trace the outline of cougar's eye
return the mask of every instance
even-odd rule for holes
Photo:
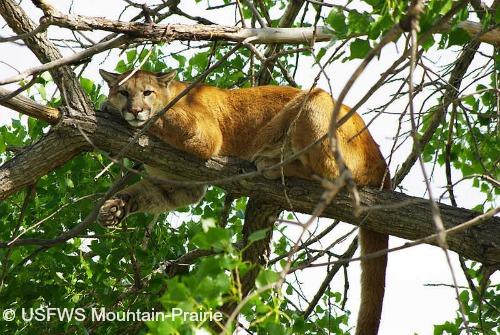
[[[143,93],[144,96],[148,96],[152,94],[154,92],[150,90],[145,90]]]
[[[121,90],[119,91],[117,92],[125,97],[128,97],[129,96],[129,92],[125,90]]]

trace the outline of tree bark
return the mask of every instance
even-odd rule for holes
[[[57,11],[49,11],[44,19],[44,23],[74,30],[101,30],[125,34],[138,39],[158,43],[168,40],[187,40],[191,41],[208,40],[219,40],[240,42],[250,37],[254,38],[251,43],[270,44],[276,43],[309,44],[314,41],[329,41],[335,36],[329,27],[318,26],[316,30],[312,27],[304,28],[244,28],[215,25],[203,25],[163,24],[115,21],[99,17],[90,17],[79,15],[66,15]],[[456,26],[465,30],[473,38],[483,30],[481,23],[469,21],[463,21]],[[477,37],[479,41],[492,44],[500,44],[500,29],[493,29]],[[445,32],[449,30],[449,25],[440,31]],[[9,2],[12,0],[4,0]]]
[[[80,152],[87,143],[83,140],[81,136],[69,136],[63,132],[57,131],[51,131],[40,140],[34,144],[25,148],[12,159],[8,161],[0,167],[0,200],[3,200],[16,191],[26,186],[34,183],[40,178],[56,168],[62,165]]]
[[[52,74],[65,99],[65,105],[57,116],[63,115],[53,130],[40,141],[0,167],[0,199],[3,199],[56,168],[83,151],[93,150],[93,146],[113,154],[119,152],[131,139],[133,134],[122,119],[106,112],[95,113],[88,99],[79,85],[78,79],[67,65],[52,70]],[[186,180],[205,181],[224,188],[236,195],[259,196],[260,200],[276,206],[289,209],[289,203],[285,198],[281,182],[267,180],[259,176],[245,179],[233,177],[243,171],[255,171],[252,164],[234,159],[217,157],[203,162],[187,153],[181,152],[150,136],[145,135],[125,153],[129,158],[163,169]],[[351,199],[346,192],[340,192],[322,216],[338,219],[356,225],[362,224],[371,230],[412,240],[432,235],[435,231],[428,200],[408,196],[400,193],[362,188],[360,192],[361,204],[369,210],[360,217],[355,216]],[[147,37],[157,42],[165,38],[194,40],[207,39],[242,40],[253,35],[259,43],[307,42],[312,35],[312,28],[272,29],[244,29],[233,27],[212,26],[160,25],[122,22],[76,16],[58,17],[52,15],[48,18],[52,23],[75,29],[101,29],[125,33],[131,36]],[[448,243],[451,249],[468,258],[488,264],[500,263],[500,218],[491,218],[480,225],[448,236]],[[298,212],[311,213],[318,202],[324,190],[319,184],[311,181],[287,179],[286,189],[292,206]],[[0,4],[0,13],[16,33],[24,34],[34,30],[36,26],[12,0],[2,0]],[[42,62],[53,61],[62,57],[58,51],[42,33],[24,38],[26,44]],[[440,204],[441,215],[446,228],[454,227],[477,216],[473,211]],[[4,101],[0,103],[28,115],[36,110],[35,116],[47,112],[45,108],[19,98],[13,103]],[[319,32],[325,39],[331,35]]]
[[[60,113],[58,109],[53,108],[41,105],[26,97],[22,95],[18,95],[10,99],[3,101],[1,101],[4,97],[8,96],[12,92],[0,87],[0,99],[0,104],[10,109],[15,110],[23,110],[23,114],[33,117],[37,119],[42,120],[52,125],[56,124],[60,117]]]
[[[256,196],[274,205],[290,210],[289,203],[284,195],[284,187],[280,181],[268,180],[260,176],[248,179],[234,178],[238,173],[255,171],[253,164],[232,158],[218,157],[205,161],[175,149],[163,142],[151,136],[144,135],[134,144],[130,148],[126,156],[136,161],[158,167],[185,180],[196,181],[211,181],[210,184],[220,186],[236,196]],[[35,180],[81,151],[90,150],[91,146],[83,140],[80,130],[100,149],[112,153],[118,153],[132,138],[135,130],[128,127],[125,121],[118,116],[101,110],[96,115],[96,119],[64,118],[59,125],[65,129],[64,135],[54,142],[61,158],[48,163],[46,154],[53,149],[47,146],[44,150],[25,152],[31,159],[17,157],[0,167],[0,200],[19,190],[27,183],[23,180]],[[435,231],[432,215],[428,200],[409,196],[398,192],[365,188],[359,189],[361,205],[370,209],[362,216],[356,218],[352,201],[348,193],[343,191],[338,194],[330,206],[328,206],[322,216],[336,219],[359,226],[361,224],[374,231],[413,240],[432,235]],[[450,249],[468,258],[488,264],[500,264],[500,218],[494,217],[478,226],[449,235],[447,239]],[[287,178],[286,190],[295,211],[305,213],[311,213],[321,197],[323,189],[319,183],[306,180]],[[470,210],[439,204],[442,218],[446,228],[454,227],[479,215]],[[17,172],[22,164],[22,173]]]

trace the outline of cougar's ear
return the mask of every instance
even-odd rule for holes
[[[157,74],[157,80],[162,83],[167,84],[169,84],[176,76],[177,72],[174,70],[164,73],[161,73]]]
[[[118,79],[120,75],[116,73],[109,72],[102,69],[100,69],[99,72],[102,77],[107,83],[110,87],[115,85],[118,83]]]

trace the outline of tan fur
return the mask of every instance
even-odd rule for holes
[[[321,89],[314,89],[309,93],[292,87],[264,86],[252,88],[226,90],[200,84],[195,87],[150,128],[152,133],[172,146],[205,159],[215,156],[233,156],[254,162],[259,169],[272,165],[306,147],[327,133],[334,103],[330,95]],[[157,75],[140,70],[121,85],[116,85],[128,74],[118,75],[100,71],[110,86],[108,105],[117,110],[134,126],[140,125],[144,116],[156,113],[185,88],[187,84],[173,80],[174,74]],[[116,224],[132,211],[160,212],[199,201],[204,192],[204,188],[171,188],[142,181],[120,192],[102,207],[100,218],[104,224]],[[337,134],[339,149],[357,184],[379,187],[383,182],[387,167],[378,147],[358,113],[354,115],[339,128]],[[386,257],[380,257],[373,260],[362,262],[362,299],[356,335],[369,335],[377,333],[381,313],[385,279]],[[338,169],[329,147],[329,142],[325,139],[282,169],[285,175],[311,179],[314,174],[332,179],[338,176]],[[360,227],[360,243],[363,254],[387,248],[388,237]],[[278,178],[281,171],[266,171],[265,176],[269,178]],[[162,172],[150,167],[149,174],[162,177]],[[342,105],[340,118],[350,110]],[[131,120],[133,114],[140,116],[135,120]]]

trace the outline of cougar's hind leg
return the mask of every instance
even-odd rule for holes
[[[284,106],[283,110],[261,129],[255,139],[253,146],[254,155],[251,160],[261,167],[260,168],[279,163],[281,156],[281,148],[286,140],[285,159],[309,146],[328,132],[330,117],[333,107],[333,101],[329,94],[320,89],[314,89],[309,94],[305,91],[299,94]],[[284,175],[289,176],[294,176],[311,179],[314,174],[332,179],[338,175],[338,170],[329,147],[328,139],[322,141],[297,158],[297,162],[293,162],[284,167]],[[276,178],[280,176],[280,170],[269,171],[269,177]]]
[[[101,224],[105,226],[110,226],[118,224],[128,215],[135,212],[155,213],[159,213],[195,203],[201,200],[206,190],[206,186],[199,186],[189,187],[170,185],[161,185],[147,180],[143,180],[119,192],[110,199],[106,201],[100,209],[98,219]]]
[[[255,161],[256,166],[259,171],[262,171],[263,176],[268,179],[276,179],[280,178],[282,174],[289,177],[297,177],[307,179],[312,175],[312,171],[308,168],[299,160],[295,160],[283,166],[282,168],[268,169],[270,167],[276,165],[281,162],[279,158],[267,158],[257,158]]]
[[[298,109],[298,115],[295,122],[295,125],[292,130],[291,141],[293,152],[299,152],[318,140],[328,132],[331,116],[333,109],[333,101],[329,94],[320,89],[313,89],[305,102],[302,100],[294,107]],[[336,164],[330,148],[328,139],[324,139],[317,144],[307,150],[300,158],[301,162],[315,174],[327,178],[332,179],[338,176],[338,168]]]

